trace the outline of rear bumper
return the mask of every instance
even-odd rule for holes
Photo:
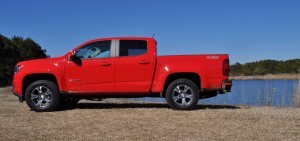
[[[233,85],[231,80],[223,80],[222,85],[222,87],[223,93],[230,92],[231,92],[232,85]]]

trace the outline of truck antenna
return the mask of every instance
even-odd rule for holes
[[[155,34],[156,33],[153,33],[152,38],[154,38]]]

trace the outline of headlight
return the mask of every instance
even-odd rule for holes
[[[14,72],[15,73],[19,72],[22,67],[21,65],[17,65],[16,67],[15,65]]]

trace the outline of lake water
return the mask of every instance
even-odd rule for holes
[[[224,94],[221,94],[213,98],[203,99],[198,102],[201,104],[211,104],[224,105],[222,104],[231,105],[239,105],[260,106],[264,106],[287,107],[293,107],[296,95],[300,96],[300,87],[299,80],[234,80],[233,83],[232,92]],[[129,99],[134,100],[152,102],[165,102],[165,99],[161,98],[139,98],[135,99]],[[299,101],[300,103],[300,98]]]

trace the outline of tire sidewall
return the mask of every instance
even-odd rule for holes
[[[58,107],[58,106],[60,102],[60,96],[58,90],[57,85],[50,81],[44,80],[39,80],[30,84],[27,88],[25,92],[25,100],[28,106],[33,110],[37,112],[44,112],[51,111]],[[38,107],[32,102],[31,97],[31,93],[37,86],[43,86],[47,88],[51,91],[52,95],[52,100],[48,106],[44,107]]]
[[[199,100],[199,92],[198,88],[194,82],[188,79],[176,79],[178,80],[174,80],[168,87],[166,91],[166,99],[168,104],[169,104],[171,108],[179,110],[189,110],[194,109],[197,104]],[[190,87],[192,89],[193,93],[193,97],[192,101],[190,105],[180,105],[175,102],[173,98],[173,90],[179,85],[186,85]]]

